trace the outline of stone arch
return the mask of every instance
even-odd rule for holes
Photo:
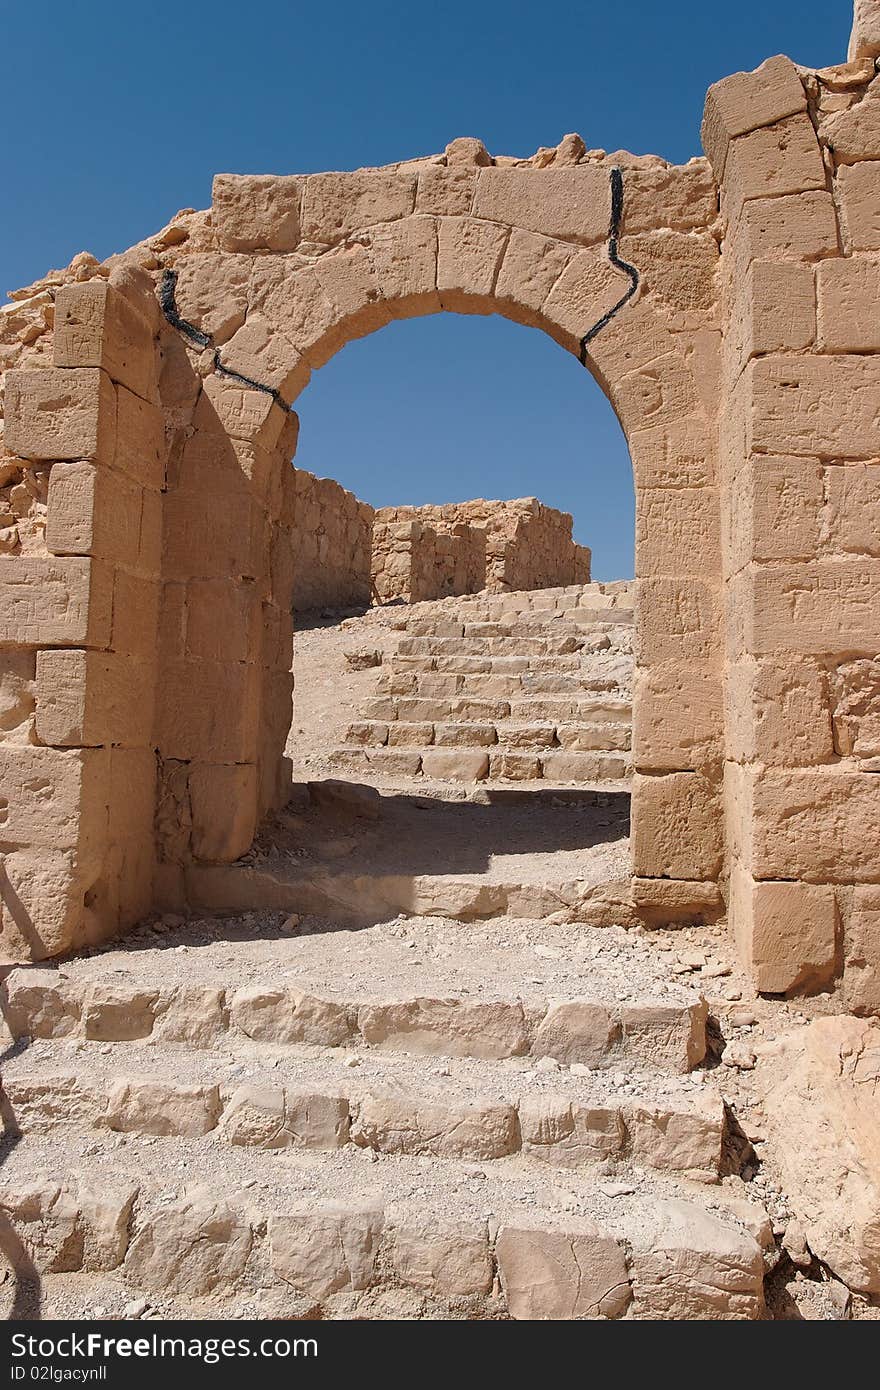
[[[247,850],[261,817],[286,799],[284,743],[290,720],[292,469],[298,423],[289,407],[315,370],[351,339],[375,331],[393,318],[434,312],[501,313],[578,352],[582,335],[616,303],[626,282],[607,259],[611,161],[590,158],[549,168],[490,158],[469,140],[414,166],[290,178],[217,177],[211,217],[183,242],[169,232],[157,267],[154,245],[121,258],[108,277],[64,288],[56,308],[55,367],[20,373],[8,393],[7,439],[23,456],[72,461],[52,474],[48,532],[52,556],[40,582],[78,584],[79,623],[38,632],[36,756],[68,783],[72,823],[89,844],[58,842],[51,922],[34,919],[36,940],[16,948],[39,956],[95,939],[160,905],[228,906],[200,898],[200,865],[228,864]],[[718,908],[723,867],[720,804],[721,736],[718,493],[715,461],[718,358],[716,191],[704,160],[679,169],[627,156],[621,253],[641,271],[640,293],[591,342],[588,364],[621,420],[633,463],[637,514],[637,665],[633,807],[636,906],[660,919]],[[178,314],[211,341],[194,342],[157,314],[156,281],[173,268]],[[39,884],[20,875],[17,888],[36,905]]]

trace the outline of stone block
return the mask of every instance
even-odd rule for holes
[[[141,530],[144,494],[142,488],[111,469],[86,462],[56,463],[50,473],[46,529],[46,546],[54,555],[91,555],[137,568],[141,557]],[[154,544],[147,557],[154,571],[159,560],[158,545]]]
[[[806,110],[806,95],[795,65],[786,57],[778,55],[768,59],[754,71],[734,74],[712,85],[708,90],[701,132],[703,146],[712,164],[716,179],[720,182],[723,176],[730,140]]]
[[[570,168],[536,170],[532,169],[492,168],[481,170],[478,175],[474,203],[474,216],[523,230],[586,244],[602,242],[606,239],[610,216],[610,182],[605,169],[583,165]]]
[[[116,392],[110,377],[98,368],[46,368],[7,372],[5,387],[5,445],[10,452],[24,458],[57,460],[102,458],[111,462],[115,450],[116,416]]]
[[[453,780],[476,781],[484,779],[489,773],[489,756],[483,750],[457,747],[459,748],[432,748],[423,753],[421,762],[423,776]]]
[[[265,250],[280,252],[294,251],[300,240],[300,206],[305,179],[299,176],[217,174],[214,178],[212,197],[212,223],[224,250],[242,252]]]
[[[842,206],[843,222],[853,250],[858,251],[880,251],[880,186],[875,162],[868,161],[854,165],[840,167],[837,173],[837,186]]]
[[[729,216],[735,216],[742,203],[752,199],[825,189],[825,171],[815,131],[809,116],[804,112],[737,137],[730,142],[724,172],[723,200]]]
[[[490,1292],[493,1280],[493,1268],[485,1226],[478,1222],[432,1221],[430,1225],[395,1223],[390,1231],[392,1264],[397,1277],[402,1283],[442,1297],[466,1297]]]
[[[633,1242],[631,1264],[634,1304],[637,1316],[661,1319],[718,1320],[755,1320],[764,1317],[764,1258],[759,1244],[736,1224],[724,1221],[694,1204],[677,1199],[659,1199],[641,1221]]]
[[[437,282],[442,308],[458,312],[492,312],[492,294],[508,237],[505,227],[468,218],[443,218],[439,224]]]
[[[652,576],[640,580],[639,597],[636,614],[637,661],[640,665],[649,666],[671,660],[688,663],[709,660],[716,654],[719,639],[716,591],[706,580],[687,577],[682,579]]]
[[[390,169],[361,169],[350,173],[324,173],[309,176],[306,181],[302,207],[302,233],[307,240],[333,245],[354,231],[408,216],[414,211],[417,177],[413,171]]]
[[[636,576],[661,575],[713,575],[717,572],[720,541],[720,523],[717,494],[713,488],[639,488],[636,498]]]
[[[516,316],[537,322],[545,300],[575,252],[571,245],[515,228],[510,235],[495,289],[496,297],[513,305],[517,311]]]
[[[379,1152],[465,1159],[488,1160],[507,1156],[518,1147],[516,1112],[513,1106],[489,1102],[471,1102],[441,1099],[420,1099],[411,1095],[381,1094],[360,1094],[352,1103],[351,1137],[354,1143]]]
[[[880,562],[873,558],[825,560],[781,567],[761,566],[743,578],[741,589],[747,648],[757,656],[775,656],[786,652],[805,656],[837,652],[843,646],[847,652],[873,654],[880,649]]]
[[[109,644],[113,606],[113,573],[106,566],[87,558],[73,557],[67,558],[18,556],[0,566],[0,644],[36,646],[77,645],[104,647]]]
[[[718,668],[710,663],[693,663],[685,667],[674,661],[668,661],[636,673],[633,707],[633,758],[636,768],[643,772],[655,772],[698,770],[719,762],[722,756],[723,735],[722,687]]]
[[[876,308],[880,295],[880,260],[856,256],[822,262],[817,268],[818,308],[818,346],[822,352],[848,352],[859,353],[880,351],[880,329]]]
[[[728,755],[743,762],[760,761],[768,765],[802,767],[831,761],[834,753],[827,677],[817,664],[805,660],[777,661],[767,659],[754,662],[746,660],[731,665],[727,670]]]
[[[823,137],[834,153],[835,163],[844,165],[880,158],[880,90],[875,80],[862,100],[834,114],[824,123]]]
[[[157,385],[157,347],[152,327],[125,295],[101,278],[85,282],[61,286],[56,293],[53,348],[53,366],[67,368],[102,368],[113,381],[123,385],[144,399],[155,400]]]
[[[191,842],[194,857],[203,862],[232,863],[249,849],[256,831],[258,807],[258,775],[256,764],[209,764],[200,762],[192,766],[189,777],[189,796],[192,820]]]
[[[714,785],[699,772],[684,771],[655,776],[635,775],[633,786],[633,821],[632,838],[634,871],[637,876],[705,880],[715,878],[720,871],[722,858],[722,832],[720,802]]]
[[[395,317],[405,317],[440,310],[440,299],[436,288],[437,276],[437,228],[433,217],[408,217],[398,221],[372,227],[368,235],[369,250],[381,293]]]
[[[502,1287],[510,1315],[515,1320],[569,1320],[619,1317],[631,1303],[631,1292],[624,1251],[617,1241],[589,1221],[567,1219],[562,1228],[555,1230],[537,1222],[502,1226],[496,1240],[496,1255]]]
[[[224,1294],[237,1287],[249,1260],[253,1243],[253,1233],[250,1221],[244,1212],[224,1199],[201,1188],[141,1213],[137,1232],[131,1242],[125,1262],[125,1277],[138,1288],[161,1294],[203,1297],[221,1288]]]
[[[125,655],[75,649],[39,650],[36,665],[36,730],[41,743],[58,747],[96,746],[113,744],[125,747],[145,745],[151,740],[153,718],[153,673],[146,677],[140,660]]]
[[[880,394],[880,356],[841,355],[833,357],[803,356],[760,358],[749,365],[744,376],[744,389],[750,418],[747,441],[760,451],[811,456],[876,459],[880,445],[880,433],[874,403]],[[846,412],[839,409],[842,399],[849,403]]]
[[[801,882],[755,882],[741,870],[741,881],[735,881],[732,888],[733,912],[740,946],[757,989],[763,993],[781,994],[817,988],[828,983],[835,971],[838,927],[837,909],[833,889],[827,886]]]
[[[551,1056],[561,1063],[577,1062],[592,1067],[603,1066],[619,1034],[618,1026],[604,1006],[588,1000],[570,1000],[561,1002],[550,1002],[546,1013],[534,1037],[531,1050],[534,1057]]]
[[[107,1106],[102,1118],[103,1125],[116,1132],[168,1136],[196,1137],[207,1133],[215,1128],[221,1109],[219,1086],[184,1085],[140,1077],[136,1079],[116,1078],[109,1084]]]
[[[363,1290],[379,1280],[375,1267],[384,1223],[384,1214],[378,1205],[345,1205],[341,1203],[325,1202],[296,1207],[270,1218],[268,1229],[271,1266],[276,1276],[314,1298],[323,1298],[343,1290]]]

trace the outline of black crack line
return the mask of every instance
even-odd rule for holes
[[[198,347],[213,350],[213,364],[217,373],[250,388],[268,395],[287,413],[292,409],[276,389],[229,368],[223,365],[219,349],[215,346],[212,336],[203,332],[181,317],[177,308],[175,292],[178,276],[176,271],[165,269],[157,293],[160,306],[167,321],[185,337]]]
[[[626,274],[630,281],[629,287],[617,303],[592,326],[580,341],[580,361],[583,366],[587,365],[587,346],[635,295],[640,283],[640,275],[635,267],[621,259],[618,253],[618,242],[624,202],[624,186],[622,169],[618,166],[613,166],[610,172],[611,186],[611,214],[607,247],[609,261],[613,266]]]

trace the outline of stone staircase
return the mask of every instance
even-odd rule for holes
[[[379,678],[375,695],[365,701],[330,763],[337,772],[472,782],[545,780],[561,786],[621,782],[631,773],[631,668],[632,588],[627,585],[590,584],[555,590],[456,600],[454,605],[417,605],[406,622],[406,632]]]
[[[501,919],[471,925],[414,919],[347,933],[314,923],[251,918],[146,924],[120,945],[53,967],[16,967],[3,984],[3,1011],[10,1038],[4,1070],[5,1159],[0,1176],[0,1221],[12,1240],[17,1281],[37,1287],[44,1308],[68,1310],[83,1296],[116,1314],[131,1306],[153,1316],[541,1318],[761,1318],[770,1227],[763,1209],[745,1200],[729,1112],[714,1078],[705,998],[678,977],[643,935],[614,928],[596,932]]]

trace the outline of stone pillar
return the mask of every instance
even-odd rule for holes
[[[29,743],[2,746],[3,935],[10,955],[38,958],[97,940],[149,911],[152,893],[155,760],[151,747],[156,664],[157,581],[161,543],[161,490],[164,484],[164,431],[156,400],[156,328],[146,297],[134,299],[103,279],[61,288],[55,302],[54,367],[8,373],[6,446],[21,458],[50,463],[44,555],[16,558],[0,576],[0,642],[33,662],[35,718]]]
[[[721,474],[727,657],[725,811],[731,857],[730,914],[743,956],[763,992],[782,993],[826,985],[842,965],[841,921],[859,884],[880,882],[880,777],[846,752],[832,716],[842,666],[869,661],[880,649],[880,557],[875,540],[866,539],[869,461],[880,457],[877,261],[855,254],[837,220],[833,176],[836,161],[817,139],[822,75],[805,84],[789,59],[775,56],[753,73],[735,75],[709,90],[703,129],[704,143],[722,190],[725,321]]]

